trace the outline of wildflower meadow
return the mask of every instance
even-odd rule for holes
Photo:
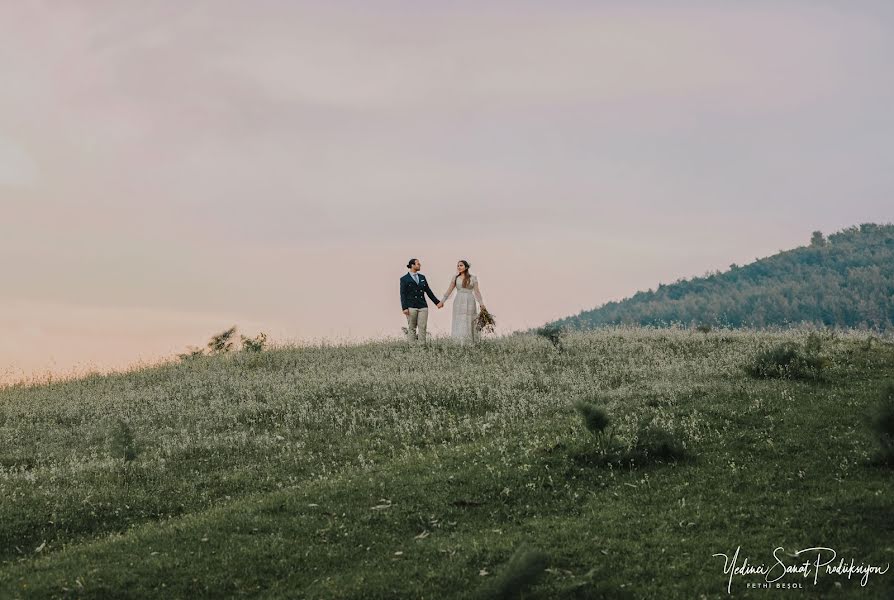
[[[437,339],[421,347],[393,341],[225,352],[212,356],[189,356],[157,367],[0,388],[0,598],[706,598],[766,596],[767,591],[748,587],[765,577],[726,574],[724,555],[750,556],[752,563],[775,564],[773,548],[782,547],[785,564],[802,562],[787,554],[821,545],[854,562],[884,566],[892,557],[894,530],[890,444],[872,423],[894,371],[894,341],[872,333],[664,329],[612,327],[589,332],[509,335],[466,347]],[[844,576],[825,570],[815,580],[791,573],[777,582],[800,585],[795,597],[894,597],[894,573]]]

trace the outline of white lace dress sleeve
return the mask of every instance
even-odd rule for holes
[[[455,288],[456,283],[456,279],[454,278],[449,285],[446,291],[442,297],[442,302],[446,302],[454,290]]]
[[[479,286],[477,277],[472,275],[472,288],[474,296],[478,304],[483,305],[483,301]]]

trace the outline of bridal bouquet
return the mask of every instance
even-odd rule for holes
[[[496,324],[494,316],[490,313],[482,306],[475,322],[475,326],[477,330],[489,333],[494,333]]]

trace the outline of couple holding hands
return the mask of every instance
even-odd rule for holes
[[[484,309],[482,298],[479,288],[477,277],[469,272],[470,264],[465,260],[460,260],[457,264],[457,272],[451,281],[443,299],[439,301],[429,286],[425,276],[420,273],[421,263],[418,259],[412,258],[407,265],[409,272],[400,278],[400,295],[402,311],[407,316],[407,340],[411,342],[416,340],[425,341],[427,332],[428,307],[425,295],[429,296],[439,309],[443,307],[446,300],[456,291],[456,296],[453,303],[451,337],[461,341],[474,341],[478,339],[479,333],[475,323],[478,316],[477,302]]]

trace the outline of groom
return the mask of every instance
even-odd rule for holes
[[[409,259],[407,266],[409,272],[400,278],[400,295],[402,310],[407,318],[407,341],[412,342],[418,339],[424,342],[426,340],[428,313],[428,306],[424,294],[428,295],[439,308],[443,306],[434,294],[429,286],[425,276],[420,273],[421,264],[418,259]]]

